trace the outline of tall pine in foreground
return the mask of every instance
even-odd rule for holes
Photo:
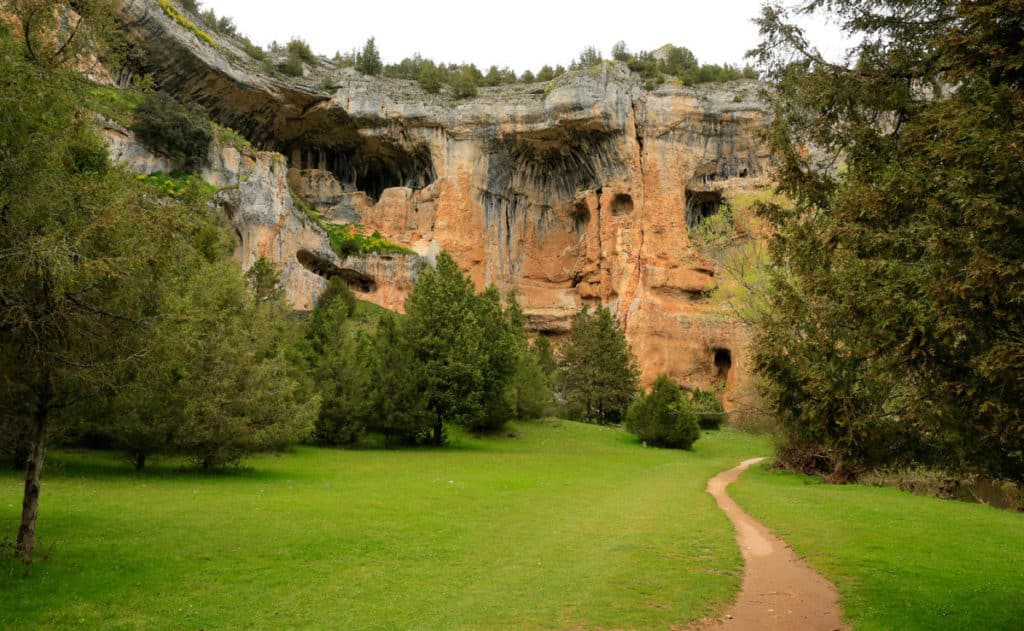
[[[592,312],[584,309],[574,316],[568,341],[562,346],[559,361],[559,383],[571,415],[580,420],[600,424],[619,423],[624,417],[627,407],[637,394],[639,373],[636,360],[618,323],[607,308],[602,306]]]
[[[754,360],[787,438],[780,456],[793,467],[822,472],[841,482],[877,466],[922,464],[1024,481],[1024,226],[1024,8],[1018,0],[906,2],[812,1],[802,5],[802,12],[830,13],[859,42],[845,63],[824,59],[779,7],[765,7],[760,22],[763,43],[754,53],[773,84],[769,136],[781,190],[796,203],[791,209],[770,205],[765,212],[775,227],[770,307],[754,343]]]

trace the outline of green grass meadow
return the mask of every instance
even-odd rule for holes
[[[852,485],[844,486],[827,485],[814,478],[752,467],[729,490],[731,495],[753,516],[760,519],[835,584],[841,595],[844,617],[857,630],[1012,630],[1024,628],[1024,514],[1007,512],[982,505],[915,496],[895,489]]]
[[[743,569],[730,524],[704,490],[708,477],[746,458],[771,453],[768,439],[731,431],[707,433],[690,452],[645,448],[621,430],[554,420],[509,425],[511,435],[478,438],[456,433],[452,445],[441,449],[337,450],[302,447],[289,454],[251,459],[246,470],[210,476],[179,470],[167,462],[139,475],[114,455],[94,452],[53,452],[44,480],[39,527],[40,551],[47,556],[26,571],[10,558],[0,562],[0,626],[7,628],[200,629],[373,628],[667,628],[726,608],[739,587]],[[16,531],[22,487],[16,472],[0,473],[0,533],[10,538]]]

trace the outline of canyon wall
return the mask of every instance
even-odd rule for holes
[[[120,18],[140,54],[139,71],[153,75],[158,86],[181,100],[203,103],[216,121],[239,131],[264,150],[228,156],[226,148],[212,150],[208,176],[227,188],[218,195],[240,236],[243,266],[262,254],[282,267],[287,292],[296,308],[310,309],[327,276],[343,275],[363,298],[399,310],[423,263],[447,249],[480,287],[516,288],[533,330],[556,337],[567,332],[572,315],[585,306],[605,304],[617,314],[638,357],[645,384],[663,371],[689,387],[724,384],[727,407],[742,406],[749,393],[748,331],[713,299],[719,267],[691,246],[688,228],[716,210],[722,190],[764,187],[768,155],[757,139],[763,112],[756,83],[740,82],[705,89],[666,84],[648,92],[623,64],[609,63],[565,75],[552,82],[481,89],[478,97],[462,100],[426,93],[413,82],[369,77],[324,63],[295,80],[267,74],[230,40],[215,39],[214,46],[169,18],[155,0],[122,1]],[[288,188],[329,220],[377,232],[421,255],[338,259],[322,230],[296,207]]]

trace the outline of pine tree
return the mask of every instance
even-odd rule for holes
[[[602,306],[592,312],[581,310],[573,319],[569,340],[562,346],[559,364],[559,384],[566,399],[571,414],[577,419],[600,424],[618,423],[622,420],[627,407],[637,394],[639,373],[635,359],[619,326],[608,309]]]
[[[376,46],[374,37],[370,37],[365,44],[363,49],[357,56],[355,69],[362,73],[367,75],[378,76],[383,72],[383,64],[380,55]]]
[[[442,442],[444,422],[471,426],[484,416],[483,391],[486,350],[485,334],[476,302],[472,281],[463,274],[452,257],[446,251],[438,256],[436,269],[428,268],[422,272],[406,302],[406,319],[402,330],[411,347],[417,370],[417,382],[426,402],[426,407],[432,414],[433,440],[436,445]]]

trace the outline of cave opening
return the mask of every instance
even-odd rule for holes
[[[328,280],[334,277],[341,277],[352,290],[364,293],[371,293],[377,290],[376,281],[371,276],[349,268],[341,268],[328,259],[317,255],[307,250],[299,250],[296,254],[297,261],[307,270],[319,276]]]
[[[570,214],[573,220],[573,230],[578,234],[586,233],[591,217],[590,209],[585,200],[581,200],[575,203]]]
[[[618,193],[613,199],[611,203],[611,209],[613,216],[628,214],[632,213],[634,209],[634,204],[631,195],[624,193]]]
[[[722,201],[722,195],[720,191],[703,191],[686,189],[685,194],[686,203],[685,210],[685,220],[688,229],[692,229],[719,211]]]
[[[428,147],[408,149],[374,141],[368,141],[327,148],[298,148],[291,151],[291,166],[300,169],[317,169],[330,171],[346,189],[365,193],[374,200],[379,200],[384,190],[396,187],[407,187],[413,189],[425,188],[437,179]]]
[[[732,366],[731,350],[724,348],[717,348],[713,350],[713,361],[715,369],[715,380],[722,382],[726,381]]]

